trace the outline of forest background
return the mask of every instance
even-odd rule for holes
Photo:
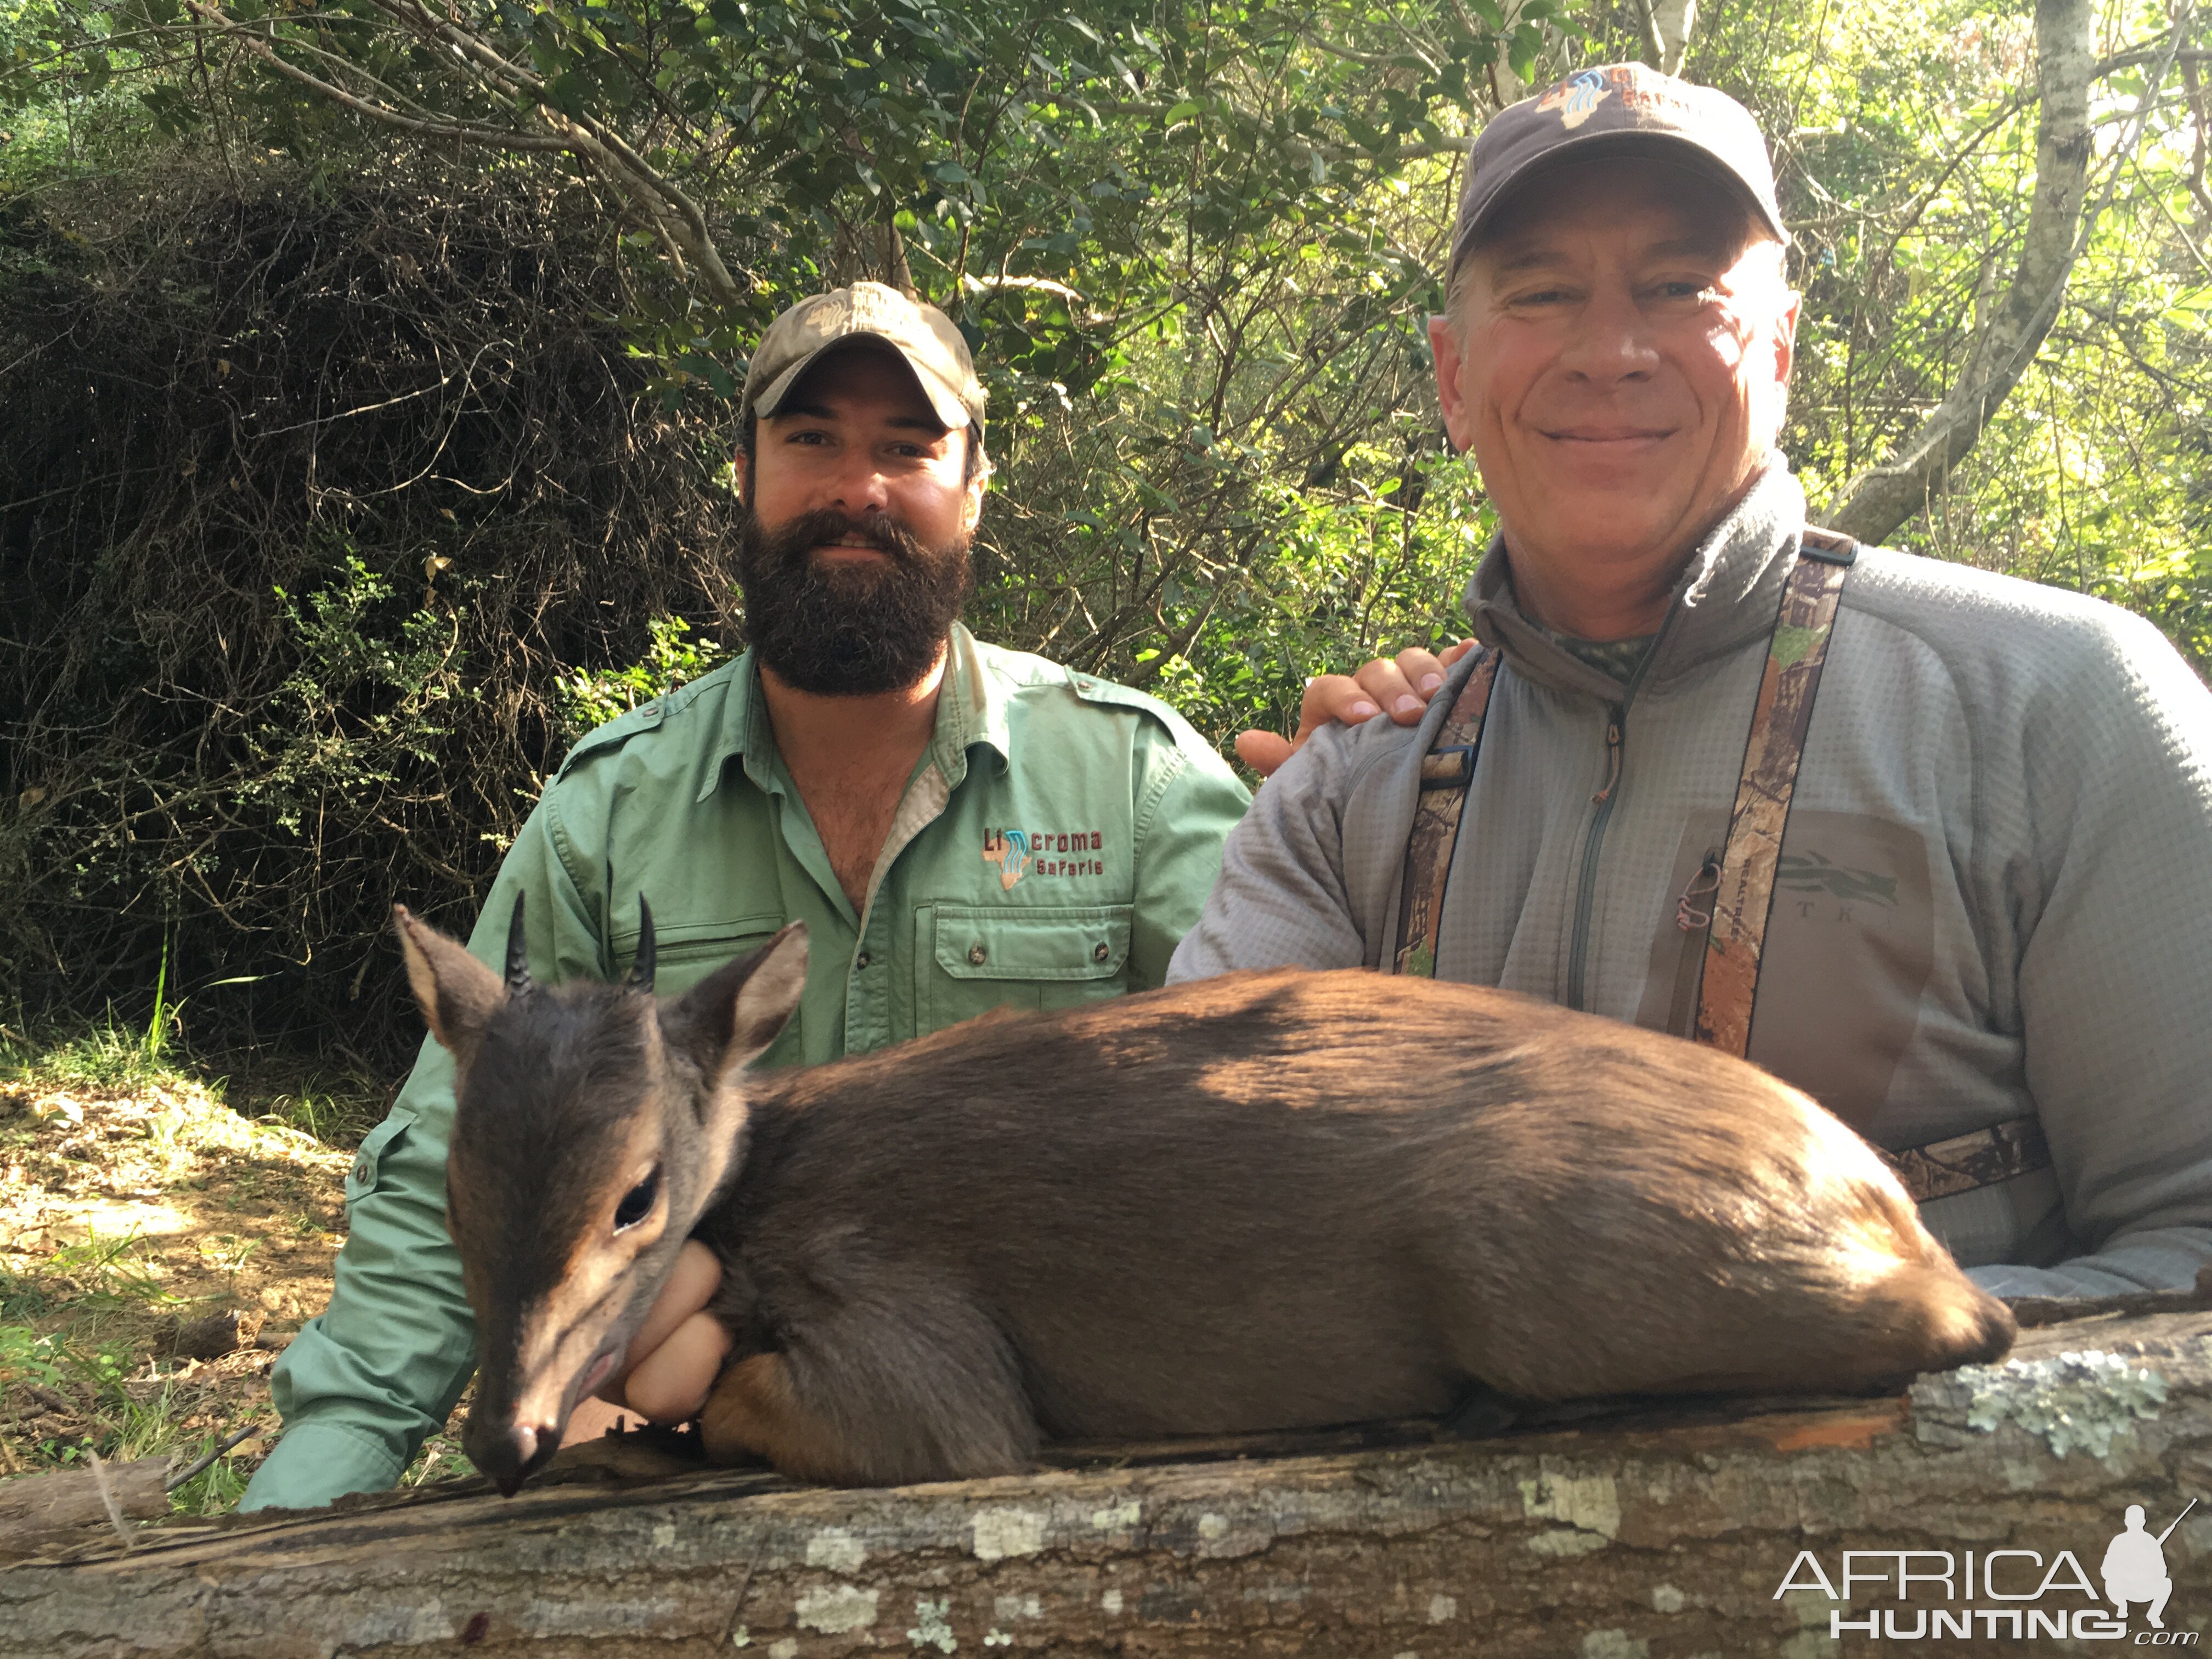
[[[1640,56],[1729,90],[1771,136],[1806,310],[1786,445],[1822,518],[1869,538],[2097,594],[2150,616],[2202,669],[2212,659],[2212,293],[2205,74],[2212,20],[2183,0],[1864,5],[1834,0],[1334,0],[1272,9],[1213,0],[1107,0],[1080,13],[1015,0],[0,0],[0,1021],[12,1037],[108,1018],[228,1060],[305,1052],[388,1078],[414,1041],[383,916],[395,897],[459,927],[567,745],[597,720],[708,667],[744,636],[726,574],[733,395],[760,325],[797,296],[864,275],[908,284],[960,320],[989,388],[996,473],[978,547],[977,631],[1162,694],[1212,738],[1290,721],[1304,675],[1458,631],[1457,596],[1492,528],[1479,483],[1443,441],[1423,336],[1465,143],[1501,100],[1583,64]]]

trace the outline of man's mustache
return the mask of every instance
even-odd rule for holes
[[[924,556],[921,545],[910,532],[887,514],[871,514],[859,518],[834,508],[805,513],[769,534],[765,551],[777,562],[803,562],[816,547],[842,542],[860,541],[896,560],[910,563]]]

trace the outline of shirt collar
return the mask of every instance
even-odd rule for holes
[[[973,634],[957,621],[951,630],[945,678],[939,692],[930,752],[951,787],[965,778],[969,746],[980,743],[995,750],[1003,766],[1010,754],[1006,696],[996,678],[988,672]],[[697,798],[702,802],[716,791],[731,760],[740,760],[749,779],[766,793],[780,793],[786,787],[787,779],[760,688],[757,660],[748,649],[735,668],[714,759]]]
[[[1796,533],[1806,523],[1803,491],[1785,462],[1777,458],[1730,512],[1704,538],[1687,562],[1640,678],[1647,684],[1666,680],[1771,630]],[[1566,652],[1518,609],[1502,538],[1495,538],[1468,584],[1462,604],[1480,639],[1503,652],[1517,672],[1550,688],[1619,703],[1626,690],[1620,683]]]
[[[956,622],[951,629],[945,683],[940,691],[933,748],[950,782],[957,785],[966,773],[969,747],[979,743],[994,750],[1003,767],[1011,756],[1006,689],[986,665],[977,641],[965,625]]]

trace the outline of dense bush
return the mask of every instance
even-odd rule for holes
[[[380,930],[394,897],[459,921],[580,722],[592,720],[591,672],[646,658],[655,620],[687,617],[710,639],[726,619],[719,561],[732,506],[716,476],[725,441],[708,419],[647,399],[617,321],[627,299],[598,216],[541,185],[416,164],[331,178],[271,165],[248,177],[179,163],[10,201],[0,225],[0,600],[1,885],[0,993],[20,1017],[143,1006],[166,956],[167,994],[199,993],[188,1018],[210,1040],[337,1042],[381,1062],[395,1053],[392,963]]]

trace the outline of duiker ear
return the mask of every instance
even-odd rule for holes
[[[471,1050],[487,1023],[507,1000],[507,992],[500,977],[468,952],[461,944],[414,917],[404,906],[394,904],[393,916],[404,957],[410,985],[434,1038],[459,1057]]]
[[[800,1003],[809,962],[806,930],[804,922],[792,922],[758,951],[716,970],[659,1012],[665,1042],[692,1060],[709,1079],[717,1079],[757,1057],[775,1039]]]

